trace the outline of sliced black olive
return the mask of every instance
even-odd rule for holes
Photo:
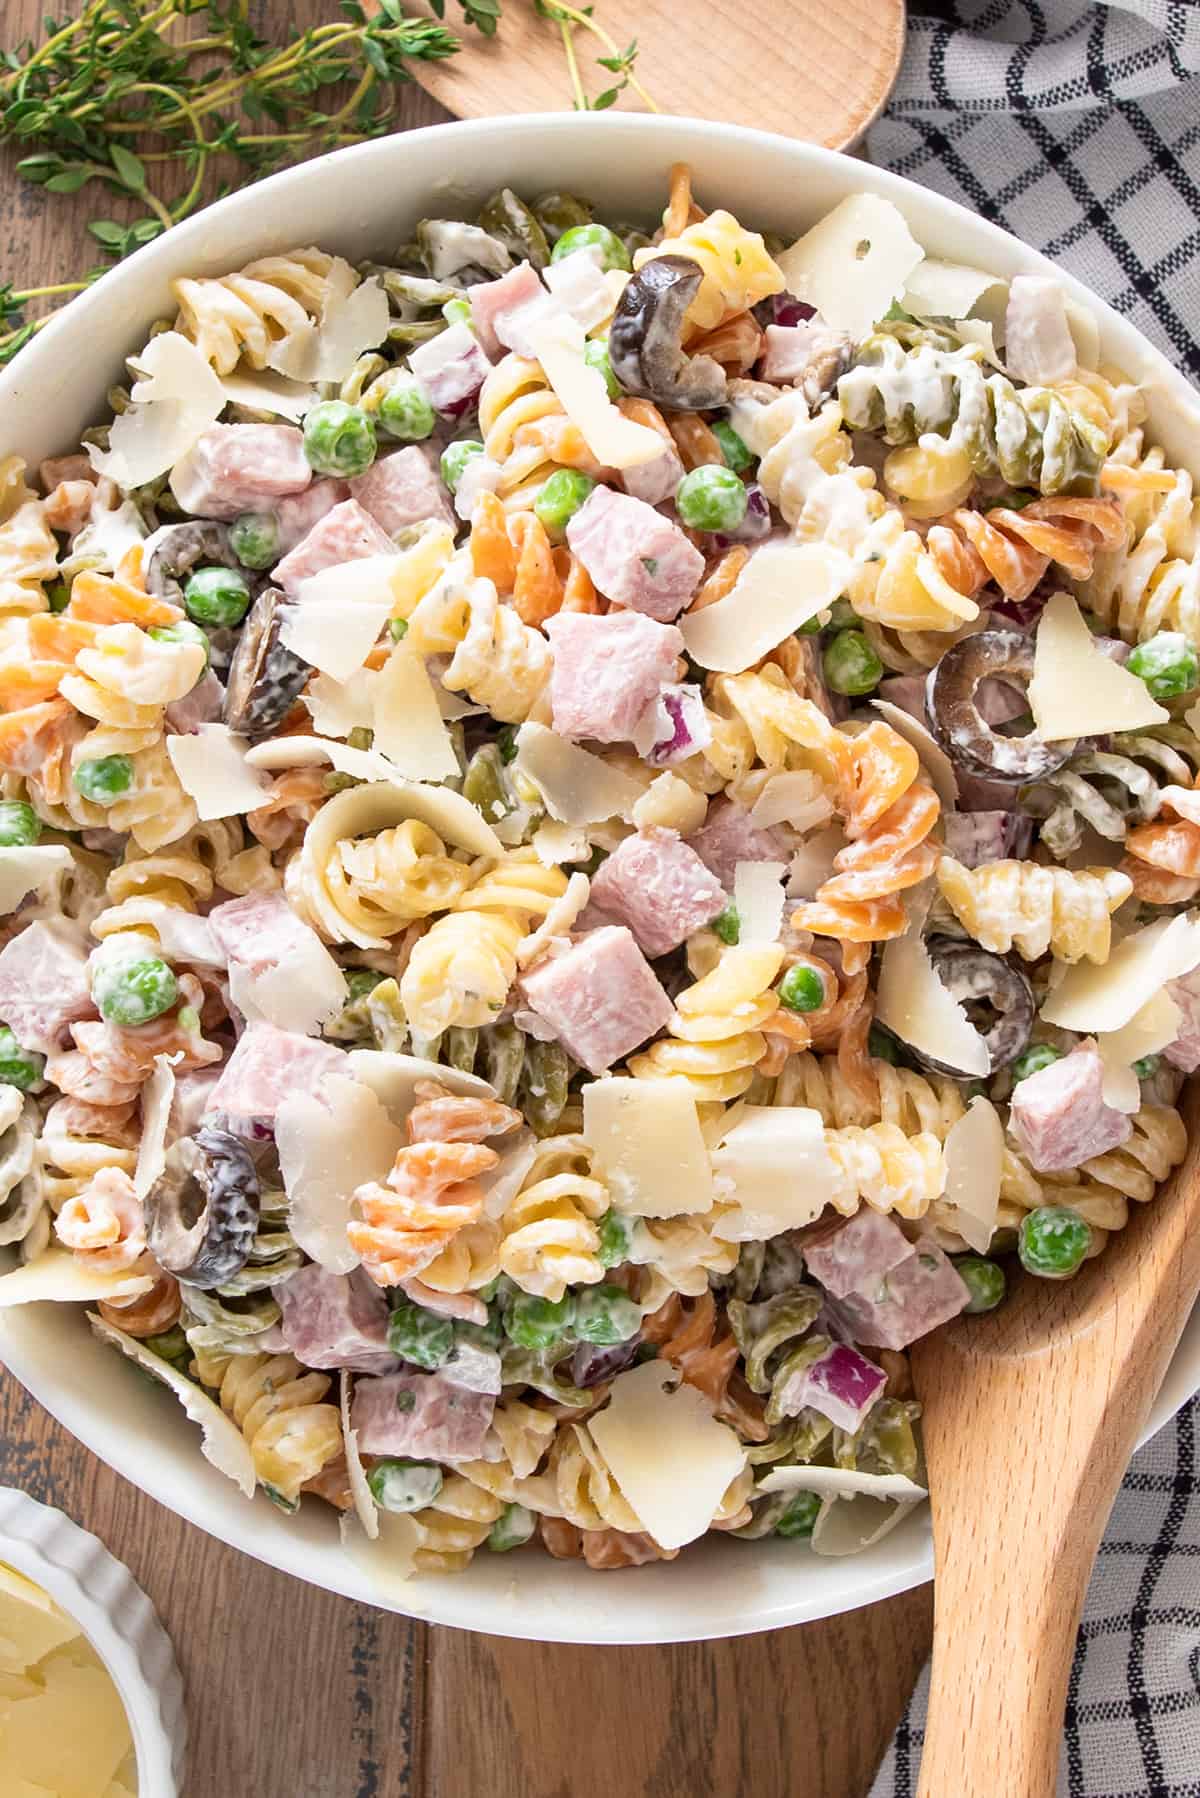
[[[972,774],[1015,783],[1037,780],[1063,766],[1075,749],[1074,741],[1048,743],[1035,730],[1024,736],[1001,736],[982,716],[976,697],[980,683],[994,676],[1025,685],[1034,674],[1034,646],[1032,640],[1016,630],[987,630],[967,637],[951,647],[931,671],[926,684],[926,708],[932,729],[950,756]]]
[[[1014,1060],[1027,1044],[1036,1014],[1036,1002],[1028,978],[1004,958],[974,944],[934,937],[927,945],[932,962],[943,985],[970,1013],[977,1012],[972,1020],[987,1046],[992,1074]],[[906,1044],[906,1048],[925,1068],[960,1079],[966,1078],[962,1069],[937,1060]],[[997,1014],[991,1022],[978,1014],[982,1006]]]
[[[240,569],[240,564],[230,545],[228,528],[223,524],[207,520],[164,526],[153,534],[145,567],[145,583],[149,593],[183,606],[182,580],[197,566],[217,565]]]
[[[165,1169],[145,1200],[148,1245],[161,1266],[183,1281],[203,1289],[215,1289],[238,1273],[247,1262],[259,1224],[260,1186],[254,1164],[244,1144],[227,1132],[206,1126],[193,1136],[181,1138],[167,1152]]]
[[[288,614],[288,601],[278,589],[267,588],[258,598],[242,626],[240,639],[229,668],[227,689],[222,718],[232,731],[254,738],[268,734],[285,718],[312,674],[311,666],[283,645],[281,638],[282,623]]]
[[[681,342],[685,314],[703,279],[699,264],[684,256],[667,255],[648,260],[624,287],[610,328],[609,357],[614,376],[627,393],[643,396],[668,409],[687,410],[708,409],[724,405],[727,395],[726,371],[710,356],[687,357]]]

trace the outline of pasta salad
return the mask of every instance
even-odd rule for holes
[[[1140,389],[1098,359],[1091,325],[1052,279],[996,276],[928,257],[890,202],[855,194],[792,243],[700,206],[680,165],[652,236],[563,193],[492,196],[475,219],[424,218],[391,260],[357,265],[309,246],[173,284],[174,299],[80,447],[28,473],[15,455],[0,465],[0,912],[0,1307],[43,1299],[85,1306],[95,1332],[175,1391],[220,1470],[287,1511],[321,1501],[339,1511],[349,1552],[402,1572],[446,1571],[529,1544],[602,1570],[670,1559],[703,1535],[800,1540],[826,1555],[867,1547],[924,1497],[919,1421],[905,1350],[931,1329],[1002,1304],[1010,1278],[1070,1278],[1184,1158],[1178,1091],[1200,1054],[1200,561],[1192,481],[1145,438]]]

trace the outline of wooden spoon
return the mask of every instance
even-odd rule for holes
[[[904,0],[754,0],[704,0],[598,0],[593,17],[620,50],[637,40],[636,76],[663,113],[744,124],[840,149],[852,144],[881,111],[896,77],[904,41]],[[489,39],[457,20],[453,4],[444,9],[464,45],[460,53],[441,62],[412,62],[414,79],[454,114],[463,118],[568,109],[572,104],[569,72],[559,27],[535,11],[531,0],[504,0],[498,31]],[[608,52],[590,33],[575,29],[574,47],[585,88],[592,100],[617,79],[595,61]],[[435,17],[428,0],[416,0],[407,13]],[[619,104],[639,108],[638,96],[627,90]]]
[[[1184,1106],[1191,1144],[1185,1162],[1164,1190],[1145,1206],[1131,1205],[1130,1221],[1074,1279],[1059,1284],[1021,1276],[1007,1304],[988,1316],[964,1319],[915,1346],[912,1365],[924,1412],[923,1431],[932,1500],[936,1572],[932,1682],[918,1798],[1053,1798],[1069,1673],[1087,1582],[1116,1491],[1200,1285],[1200,1090]]]

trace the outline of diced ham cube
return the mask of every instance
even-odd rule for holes
[[[390,536],[405,527],[429,519],[454,527],[455,521],[445,488],[425,452],[419,445],[413,444],[378,458],[367,471],[349,481],[351,495]]]
[[[683,648],[683,636],[675,626],[661,624],[632,611],[602,615],[561,612],[547,620],[544,628],[554,653],[550,692],[554,728],[564,736],[607,742],[629,740],[648,705],[672,679]]]
[[[580,559],[598,590],[611,600],[663,623],[674,620],[691,598],[704,572],[704,558],[677,525],[641,500],[599,485],[567,524],[567,546]]]
[[[336,1274],[315,1263],[305,1267],[273,1290],[282,1313],[281,1330],[288,1349],[306,1366],[320,1369],[347,1368],[364,1374],[383,1375],[398,1371],[398,1359],[387,1346],[389,1308],[383,1291],[358,1269],[348,1275]]]
[[[856,1431],[886,1386],[887,1377],[883,1370],[847,1344],[834,1343],[827,1352],[785,1380],[783,1392],[776,1388],[775,1401],[783,1416],[797,1416],[806,1408],[813,1408],[849,1434]]]
[[[229,965],[243,968],[250,976],[259,976],[279,966],[290,950],[305,948],[315,933],[297,916],[281,891],[250,892],[221,903],[208,914],[207,923]]]
[[[343,480],[331,478],[315,479],[303,493],[283,497],[274,508],[279,530],[279,554],[284,555],[298,544],[321,518],[350,496],[349,484]]]
[[[684,475],[683,463],[673,442],[665,442],[661,454],[652,461],[624,470],[622,476],[625,493],[653,507],[665,500],[673,497]]]
[[[195,734],[201,724],[218,721],[221,717],[226,688],[210,668],[192,690],[180,699],[170,702],[165,709],[165,719],[168,729],[177,734]]]
[[[222,1113],[235,1118],[247,1118],[272,1122],[283,1099],[298,1093],[315,1092],[325,1075],[337,1073],[344,1067],[344,1052],[327,1043],[256,1020],[245,1029],[208,1100],[207,1114]]]
[[[923,674],[889,676],[879,684],[878,697],[906,712],[928,728],[928,721],[925,704],[927,677]]]
[[[832,1303],[856,1343],[896,1350],[902,1349],[962,1312],[970,1299],[970,1293],[951,1261],[937,1244],[927,1238],[909,1247],[909,1253],[872,1287],[852,1292]]]
[[[1174,1041],[1164,1049],[1165,1058],[1173,1066],[1189,1074],[1200,1067],[1200,968],[1187,975],[1168,983],[1167,991],[1181,1011],[1179,1033]]]
[[[371,515],[353,498],[336,505],[323,516],[276,566],[273,579],[289,596],[293,596],[301,582],[329,567],[373,555],[394,553],[396,545]]]
[[[645,760],[658,767],[667,767],[708,747],[712,740],[712,729],[704,707],[702,690],[694,683],[673,683],[663,687],[642,716],[633,736],[634,745]]]
[[[733,892],[736,868],[739,862],[762,861],[788,861],[789,852],[776,832],[759,828],[752,823],[749,813],[732,799],[722,799],[710,806],[704,825],[686,840],[689,846],[728,892]]]
[[[791,384],[803,376],[820,340],[828,335],[827,328],[818,322],[807,320],[793,325],[770,324],[765,328],[762,355],[758,371],[761,379],[775,384]]]
[[[536,272],[527,261],[523,261],[496,280],[475,284],[468,294],[475,334],[485,353],[492,359],[498,359],[505,346],[511,347],[508,336],[502,329],[513,313],[549,297]]]
[[[1106,1104],[1103,1097],[1103,1063],[1095,1048],[1082,1046],[1018,1082],[1011,1097],[1009,1126],[1016,1143],[1036,1171],[1045,1172],[1076,1169],[1084,1162],[1117,1147],[1133,1133],[1130,1116]]]
[[[47,1055],[59,1048],[68,1026],[94,1012],[87,973],[87,960],[72,931],[64,925],[42,921],[31,923],[8,943],[0,954],[0,1022],[7,1025],[25,1048]]]
[[[991,862],[1011,858],[1023,859],[1031,848],[1033,821],[1027,814],[1006,810],[982,810],[973,812],[943,813],[943,832],[946,851],[968,868],[975,868]]]
[[[627,925],[647,957],[658,957],[677,947],[725,907],[727,893],[694,851],[681,841],[676,831],[653,828],[626,838],[603,863],[591,881],[591,900],[617,923]]]
[[[804,1260],[809,1272],[832,1297],[840,1299],[857,1290],[869,1290],[881,1281],[912,1252],[912,1246],[891,1217],[864,1206],[846,1221],[820,1225],[803,1243]]]
[[[601,1074],[664,1027],[673,1013],[671,1002],[627,928],[608,926],[589,932],[562,955],[548,957],[524,977],[523,986],[526,1006],[548,1023],[569,1054],[595,1075]]]
[[[449,327],[410,352],[409,367],[422,383],[435,410],[456,418],[474,402],[491,368],[487,355],[468,325],[461,323]]]
[[[558,261],[553,262],[542,272],[545,285],[564,309],[586,331],[601,323],[614,309],[613,295],[602,268],[602,254],[597,246],[589,246],[573,252]]]
[[[452,1463],[482,1456],[496,1401],[492,1393],[474,1391],[449,1379],[445,1369],[435,1373],[405,1372],[357,1381],[352,1406],[352,1426],[357,1433],[359,1450],[367,1454],[408,1457]]]
[[[313,471],[304,453],[302,433],[296,426],[284,424],[215,424],[207,428],[171,472],[170,489],[185,513],[231,521],[242,512],[268,510],[278,498],[301,492],[310,485]]]
[[[1018,379],[1036,385],[1058,384],[1075,374],[1077,354],[1067,318],[1065,293],[1060,283],[1051,277],[1021,274],[1013,277],[1010,283],[1005,317],[1005,355],[1007,368]]]

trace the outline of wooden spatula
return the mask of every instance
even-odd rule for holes
[[[852,144],[883,107],[896,75],[904,40],[905,0],[692,0],[597,0],[593,16],[621,52],[634,39],[638,45],[636,75],[661,112],[744,124],[840,149]],[[445,7],[446,23],[454,25],[464,44],[461,53],[441,62],[414,62],[410,69],[420,84],[455,115],[464,118],[568,109],[572,105],[570,79],[559,27],[536,12],[531,0],[504,0],[499,29],[491,39],[459,24],[453,3]],[[616,80],[595,62],[606,47],[579,28],[573,44],[586,90],[593,99]],[[434,17],[429,0],[416,0],[406,11]],[[620,104],[639,106],[637,96],[627,92]]]
[[[915,1346],[912,1366],[921,1403],[935,1538],[935,1618],[931,1692],[919,1798],[1053,1798],[1065,1700],[1079,1617],[1093,1560],[1127,1462],[1200,1286],[1200,1093],[1193,1093],[1185,1110],[1191,1142],[1187,1158],[1168,1186],[1149,1205],[1132,1207],[1128,1226],[1072,1280],[1057,1284],[1022,1276],[1007,1304],[988,1316],[964,1319]]]

